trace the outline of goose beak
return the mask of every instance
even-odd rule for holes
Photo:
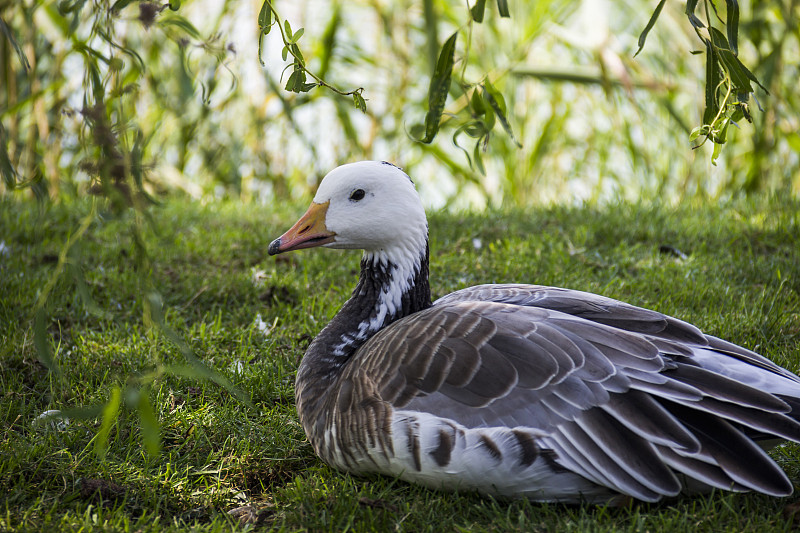
[[[285,233],[271,243],[268,249],[269,256],[285,252],[319,246],[334,242],[335,234],[327,229],[325,222],[329,201],[321,204],[312,203],[306,213]]]

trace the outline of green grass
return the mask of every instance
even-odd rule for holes
[[[49,298],[47,331],[63,378],[54,377],[37,359],[32,320],[37,297],[55,271],[61,247],[91,209],[87,203],[45,208],[0,198],[0,320],[0,494],[0,530],[228,531],[246,528],[327,531],[353,530],[466,531],[784,531],[795,526],[789,499],[723,494],[621,508],[545,505],[435,492],[386,478],[359,479],[333,471],[316,458],[297,421],[293,403],[294,369],[306,345],[346,298],[355,281],[358,254],[314,249],[269,259],[266,246],[302,213],[302,206],[276,209],[230,203],[201,205],[173,200],[153,210],[141,233],[150,257],[151,281],[164,298],[167,324],[189,344],[196,355],[252,398],[248,407],[219,385],[162,371],[185,363],[184,354],[143,316],[142,298],[148,289],[133,239],[134,218],[100,212],[68,257],[81,268],[92,298],[112,316],[98,316],[87,311],[68,272],[57,281]],[[478,214],[434,214],[431,218],[433,296],[482,282],[526,282],[562,286],[596,292],[662,311],[697,324],[706,331],[757,350],[793,371],[800,367],[800,204],[791,200],[763,199],[720,205],[689,205],[676,208],[622,204],[601,208],[555,208]],[[106,456],[96,453],[100,418],[74,416],[64,429],[34,419],[46,410],[104,405],[115,388],[137,390],[144,385],[161,427],[161,452],[148,454],[135,399],[129,397],[109,430]],[[792,444],[773,453],[795,483],[800,483],[800,450]],[[227,511],[252,505],[255,522],[244,526]],[[265,335],[254,325],[257,313],[272,329]]]

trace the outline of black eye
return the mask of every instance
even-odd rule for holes
[[[349,197],[350,200],[354,201],[358,201],[362,200],[365,196],[365,191],[362,189],[357,189],[353,191],[352,191]]]

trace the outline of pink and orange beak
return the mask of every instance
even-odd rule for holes
[[[329,201],[321,204],[312,203],[306,213],[286,232],[280,237],[272,242],[268,249],[269,256],[285,252],[319,246],[334,242],[335,234],[327,229],[325,222]]]

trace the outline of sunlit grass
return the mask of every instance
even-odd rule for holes
[[[0,529],[40,531],[61,529],[154,531],[175,530],[219,531],[242,527],[230,511],[239,508],[260,527],[318,530],[486,531],[491,530],[578,531],[611,530],[640,531],[784,531],[794,526],[787,499],[725,494],[616,509],[493,501],[470,494],[442,494],[386,478],[359,479],[333,471],[316,458],[298,423],[293,402],[294,369],[306,345],[342,304],[355,280],[358,254],[313,249],[274,259],[266,257],[267,244],[291,224],[303,207],[273,209],[235,203],[200,205],[173,200],[151,211],[153,221],[142,230],[151,259],[153,283],[166,301],[166,319],[199,357],[250,396],[250,408],[215,384],[164,373],[149,391],[161,428],[162,450],[155,458],[145,451],[137,411],[125,408],[110,432],[108,453],[103,460],[94,451],[99,419],[74,417],[62,428],[57,420],[36,420],[44,411],[104,404],[114,386],[140,382],[156,369],[185,363],[181,351],[143,321],[141,273],[134,263],[129,219],[100,214],[75,252],[96,303],[113,315],[102,319],[88,313],[67,276],[57,284],[50,301],[48,331],[64,381],[52,377],[36,358],[31,319],[38,292],[52,273],[61,246],[89,210],[88,205],[52,206],[42,212],[34,205],[4,200],[0,202],[0,241],[6,244],[0,257],[0,485],[3,489]],[[431,273],[434,296],[482,282],[532,282],[597,292],[669,313],[694,323],[706,331],[757,350],[794,371],[800,367],[800,205],[790,200],[764,198],[721,205],[650,206],[621,204],[600,208],[558,208],[431,215]],[[793,444],[773,452],[794,482],[800,481],[800,452]]]

